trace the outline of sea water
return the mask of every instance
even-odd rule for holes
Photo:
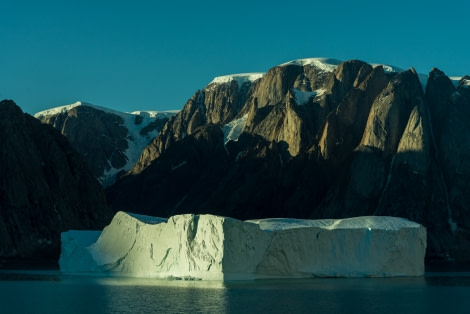
[[[428,273],[422,277],[380,278],[324,278],[240,281],[228,282],[162,280],[130,278],[73,276],[61,274],[57,271],[5,271],[0,271],[0,313],[258,313],[451,313],[470,313],[470,273]]]

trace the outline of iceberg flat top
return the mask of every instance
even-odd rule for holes
[[[345,229],[396,230],[403,228],[418,228],[422,225],[404,218],[388,216],[359,216],[361,217],[356,217],[340,219],[306,219],[284,218],[267,218],[263,219],[245,220],[247,222],[259,225],[261,230],[274,231],[291,229],[309,227],[316,227],[329,230],[338,229]],[[120,215],[128,215],[144,223],[151,224],[156,224],[169,221],[167,218],[163,218],[136,214],[128,212],[120,212]],[[225,219],[238,220],[236,219],[208,214],[196,216],[200,216],[217,217],[221,219]]]
[[[324,219],[314,220],[300,219],[278,218],[274,218],[254,220],[248,220],[247,222],[258,224],[262,230],[269,230],[273,231],[298,228],[311,227],[317,227],[330,230],[335,229],[362,229],[366,228],[375,230],[379,229],[386,230],[398,230],[402,228],[419,228],[421,225],[403,218],[384,216],[364,216],[360,217],[340,219]]]
[[[419,228],[421,225],[405,218],[386,216],[359,216],[361,217],[356,217],[340,219],[305,219],[283,218],[267,218],[263,219],[245,220],[247,222],[259,225],[261,230],[274,231],[310,227],[316,227],[328,230],[339,229],[355,229],[384,230],[399,230],[403,228]],[[144,223],[151,224],[156,224],[169,221],[167,218],[163,218],[136,214],[128,212],[120,212],[121,215],[128,215]],[[237,219],[207,214],[205,215],[196,215],[200,216],[217,217],[221,219],[228,219],[235,220]]]

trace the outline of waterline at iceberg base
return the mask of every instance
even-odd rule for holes
[[[321,276],[336,277],[367,277],[420,276],[424,274],[424,260],[426,248],[426,229],[421,225],[402,218],[371,216],[342,219],[307,220],[278,218],[244,221],[212,215],[198,215],[188,214],[173,216],[168,219],[118,212],[110,223],[102,232],[72,230],[61,234],[62,250],[59,262],[61,272],[116,276],[148,277],[166,279],[223,280],[244,280],[266,278],[295,278]]]

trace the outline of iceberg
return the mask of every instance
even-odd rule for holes
[[[309,220],[277,218],[244,221],[220,216],[186,214],[173,216],[168,219],[118,212],[108,226],[101,232],[71,230],[61,234],[62,248],[59,264],[62,273],[114,276],[146,277],[166,279],[215,280],[246,280],[268,278],[336,277],[368,277],[419,276],[424,274],[424,259],[426,248],[426,229],[421,225],[403,218],[372,216],[338,219]]]

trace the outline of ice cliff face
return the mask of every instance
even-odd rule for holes
[[[401,218],[385,217],[361,217],[337,220],[264,219],[254,221],[243,221],[211,215],[179,215],[164,219],[119,212],[101,234],[89,231],[71,231],[62,233],[62,254],[59,262],[62,273],[99,273],[106,275],[215,280],[229,280],[280,277],[345,276],[349,277],[418,276],[424,274],[424,257],[426,246],[426,229],[420,225]]]

